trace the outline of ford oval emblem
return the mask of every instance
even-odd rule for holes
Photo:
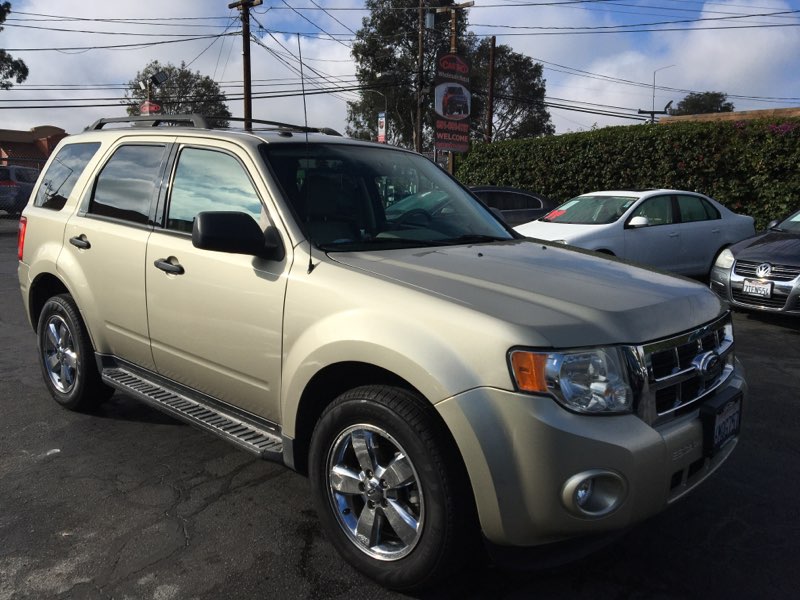
[[[772,270],[772,266],[768,263],[762,263],[756,267],[755,274],[760,278],[766,278],[771,274]]]
[[[706,382],[716,379],[721,374],[723,366],[723,362],[720,356],[715,351],[711,351],[699,355],[694,359],[692,363],[700,377]]]

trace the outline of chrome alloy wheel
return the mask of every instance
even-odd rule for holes
[[[52,384],[60,393],[67,394],[72,390],[76,382],[78,362],[78,353],[75,348],[75,342],[71,331],[67,323],[61,316],[55,314],[50,316],[45,325],[45,334],[41,351],[46,370]]]
[[[419,542],[425,513],[423,493],[414,466],[406,453],[396,440],[385,431],[372,425],[359,424],[348,427],[337,437],[328,454],[327,475],[329,498],[340,525],[354,545],[371,557],[387,561],[399,560],[409,554]]]

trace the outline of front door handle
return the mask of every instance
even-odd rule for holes
[[[159,269],[167,273],[177,275],[182,275],[185,271],[183,267],[178,263],[173,263],[168,260],[170,259],[158,259],[154,261],[154,266]]]
[[[75,236],[70,238],[69,242],[74,246],[80,249],[87,249],[91,248],[91,244],[83,233],[79,236]]]
[[[677,232],[672,232],[668,234],[670,238],[671,237],[678,237],[679,235],[679,233]]]

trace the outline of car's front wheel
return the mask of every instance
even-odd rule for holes
[[[37,333],[40,363],[44,380],[51,394],[58,403],[71,410],[87,410],[93,408],[109,397],[114,391],[102,383],[95,361],[93,349],[79,312],[72,299],[67,293],[49,298],[43,307],[38,322]]]
[[[324,411],[313,433],[310,456],[310,476],[319,515],[330,540],[348,562],[386,587],[406,590],[428,586],[451,572],[470,545],[474,524],[467,514],[471,499],[462,471],[442,439],[441,431],[419,397],[403,389],[380,386],[356,388],[342,395]]]

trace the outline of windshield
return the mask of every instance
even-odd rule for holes
[[[777,228],[783,231],[791,232],[800,233],[800,211],[797,211],[782,222],[778,224]]]
[[[634,203],[638,198],[630,196],[603,196],[585,195],[571,199],[541,218],[540,220],[557,223],[582,224],[607,224],[618,220]]]
[[[336,251],[370,250],[380,248],[415,247],[508,240],[514,237],[497,218],[434,164],[423,156],[384,147],[337,144],[264,144],[262,151],[307,236],[322,249]]]

